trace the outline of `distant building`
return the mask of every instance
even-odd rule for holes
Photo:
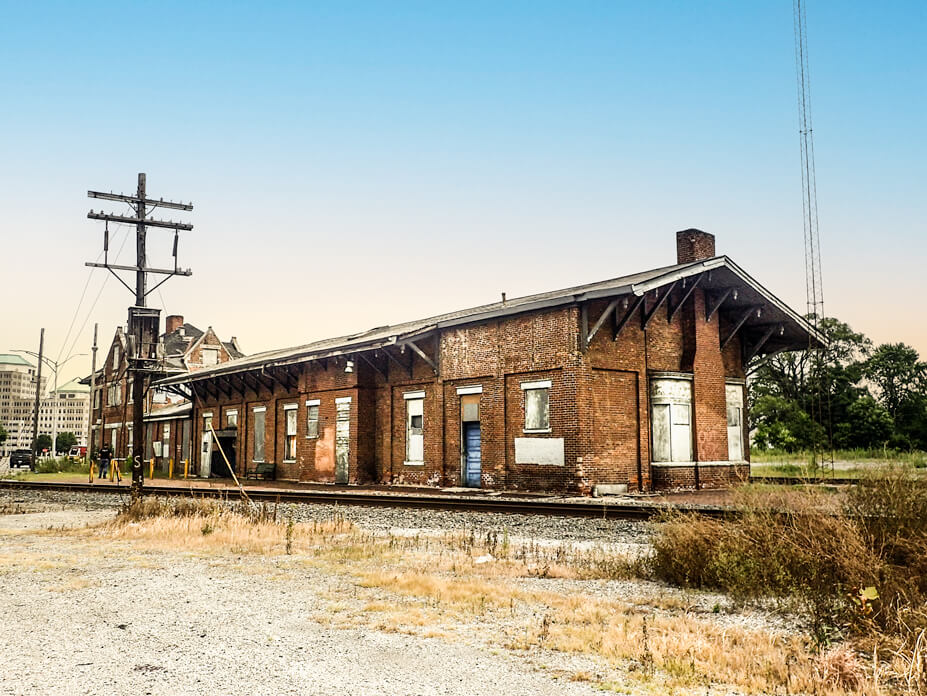
[[[77,380],[73,380],[58,388],[57,393],[46,396],[41,400],[39,416],[39,434],[46,434],[51,437],[54,433],[60,434],[66,432],[70,432],[76,436],[78,444],[86,446],[90,409],[90,388]],[[57,418],[57,427],[53,429],[53,422]]]
[[[108,444],[118,458],[126,457],[131,452],[134,441],[132,418],[133,381],[127,356],[128,343],[125,330],[118,327],[95,379],[92,402],[92,448],[97,449],[104,443]],[[162,377],[181,374],[224,363],[243,356],[234,337],[227,341],[221,341],[210,326],[204,331],[187,322],[179,314],[166,317],[166,332],[159,337],[160,366],[155,376]],[[145,413],[147,420],[157,418],[159,432],[146,440],[145,459],[161,456],[154,451],[161,451],[160,442],[166,425],[168,435],[167,442],[176,442],[176,453],[172,449],[170,456],[177,459],[190,457],[189,446],[190,425],[184,426],[183,420],[189,421],[189,404],[186,409],[182,400],[166,391],[150,389],[146,393]],[[85,385],[91,385],[90,376],[80,381]],[[183,446],[184,431],[187,435],[187,445]],[[163,451],[168,452],[169,446],[165,445]]]
[[[31,449],[36,388],[36,366],[19,355],[11,354],[0,354],[0,422],[9,435],[6,441],[0,445],[0,452],[4,455],[16,449]],[[43,375],[40,390],[44,391],[46,377]]]

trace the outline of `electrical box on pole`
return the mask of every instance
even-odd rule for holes
[[[132,494],[133,500],[139,499],[143,492],[144,476],[143,457],[145,440],[144,419],[145,396],[148,382],[159,370],[162,358],[159,342],[160,311],[147,306],[146,297],[172,276],[190,276],[192,271],[179,268],[177,258],[179,232],[193,230],[193,225],[179,221],[156,219],[150,216],[157,208],[192,211],[193,204],[149,198],[146,189],[146,174],[139,173],[136,196],[92,191],[88,191],[88,197],[128,204],[134,215],[105,213],[92,210],[88,213],[88,218],[105,222],[103,263],[87,262],[88,266],[108,269],[136,298],[128,313],[128,348],[126,354],[133,380],[133,441]],[[136,262],[134,266],[112,264],[109,260],[109,223],[134,225],[136,229]],[[148,227],[174,230],[173,269],[149,266],[146,249]],[[129,271],[135,274],[134,290],[116,271]],[[149,274],[165,276],[149,289],[148,280]]]

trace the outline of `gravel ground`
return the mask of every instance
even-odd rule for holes
[[[110,517],[124,501],[123,496],[40,491],[0,493],[0,511],[28,513],[0,515],[0,584],[22,590],[0,593],[0,654],[5,662],[0,674],[0,694],[332,694],[440,694],[451,696],[482,694],[596,694],[596,682],[620,680],[626,693],[639,694],[640,684],[625,684],[620,672],[591,657],[535,649],[531,652],[499,650],[499,637],[540,621],[532,606],[518,607],[510,617],[493,614],[448,625],[426,625],[418,635],[377,628],[366,603],[380,600],[404,614],[404,600],[381,588],[360,588],[351,580],[302,562],[297,556],[237,556],[231,553],[207,556],[147,550],[139,545],[53,531],[98,523]],[[540,543],[648,545],[650,530],[645,522],[344,506],[338,512],[363,528],[402,534],[472,530],[478,534],[507,528],[511,537],[531,539]],[[735,608],[723,595],[685,592],[650,582],[523,578],[512,580],[525,588],[622,600],[649,613],[673,614],[676,603],[685,602],[684,614],[734,627],[779,632],[792,629],[776,614]],[[277,514],[302,521],[330,519],[333,506],[281,504]]]
[[[0,613],[4,618],[0,649],[5,664],[0,676],[0,694],[327,694],[342,692],[361,695],[398,694],[598,694],[590,684],[559,679],[528,661],[476,645],[358,628],[332,628],[313,620],[313,614],[327,609],[318,591],[333,581],[321,574],[298,586],[245,572],[239,563],[152,554],[126,554],[124,549],[94,547],[89,541],[26,533],[5,535],[0,553],[4,580],[23,583],[25,591],[0,594]],[[33,528],[47,522],[60,527],[62,514],[37,513],[7,517],[34,517]],[[70,524],[97,521],[100,512],[71,511]],[[286,562],[263,559],[265,573]],[[139,601],[128,602],[124,588],[130,588]]]
[[[649,543],[651,529],[646,521],[584,518],[473,512],[441,511],[422,509],[280,503],[278,507],[278,515],[282,520],[291,515],[296,522],[329,519],[335,511],[346,519],[370,530],[402,534],[407,533],[473,530],[477,535],[492,531],[501,532],[504,528],[512,538],[574,542],[639,545]],[[0,505],[16,502],[29,503],[41,502],[89,510],[114,509],[128,501],[128,494],[90,494],[66,492],[17,490],[13,491],[0,491]]]

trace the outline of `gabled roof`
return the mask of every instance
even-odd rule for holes
[[[170,333],[162,334],[161,338],[164,348],[164,356],[182,356],[206,334],[194,325],[185,322],[181,327]],[[235,345],[232,341],[220,341],[233,360],[245,356]]]
[[[322,340],[295,347],[263,352],[200,370],[193,374],[171,377],[158,381],[159,385],[179,384],[211,378],[216,375],[246,371],[264,366],[285,365],[316,358],[329,357],[401,343],[442,328],[448,328],[595,299],[628,295],[641,296],[650,291],[683,279],[706,273],[712,273],[714,284],[737,285],[745,290],[742,305],[745,309],[750,301],[762,303],[773,316],[764,316],[763,325],[780,322],[783,332],[767,342],[768,350],[807,347],[811,341],[823,345],[827,342],[807,321],[761,285],[725,255],[708,259],[662,267],[613,279],[502,301],[390,326],[382,326],[354,334]]]
[[[177,330],[161,335],[164,348],[164,355],[169,356],[182,355],[186,353],[188,347],[205,333],[190,323],[184,323]]]

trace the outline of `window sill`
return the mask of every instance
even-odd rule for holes
[[[315,440],[319,439],[319,436],[305,436],[305,439],[308,440]]]
[[[423,467],[425,463],[424,461],[404,461],[403,464],[404,466]]]
[[[285,464],[292,463],[296,463],[297,460],[295,459],[285,459],[281,462]]]
[[[550,427],[545,429],[524,429],[522,433],[529,434],[549,434],[553,431]]]

